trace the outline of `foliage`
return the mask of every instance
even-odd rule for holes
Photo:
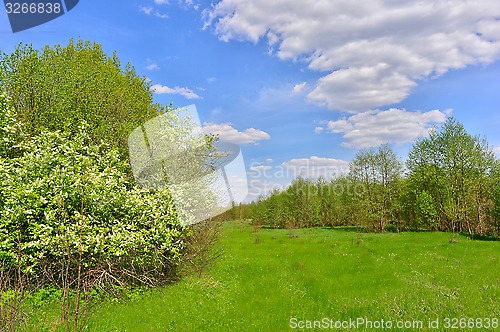
[[[68,46],[47,47],[39,51],[28,45],[19,45],[12,55],[0,54],[0,220],[0,328],[15,328],[24,318],[24,301],[45,289],[57,289],[61,295],[61,322],[74,331],[84,329],[90,300],[99,289],[107,292],[139,285],[155,286],[170,281],[176,276],[180,263],[190,262],[194,271],[200,272],[213,259],[207,253],[218,233],[214,224],[206,223],[199,229],[184,227],[204,211],[195,211],[194,207],[209,209],[215,198],[208,191],[208,180],[185,183],[185,179],[198,174],[202,167],[211,167],[206,158],[213,158],[215,137],[202,135],[191,140],[184,137],[193,131],[191,119],[179,117],[179,112],[170,105],[163,108],[153,103],[149,82],[136,74],[134,68],[128,65],[123,70],[116,55],[108,58],[99,44],[71,40]],[[131,131],[159,112],[164,112],[163,135],[171,141],[187,143],[167,146],[175,149],[177,158],[171,161],[169,170],[162,163],[162,170],[177,176],[177,182],[164,181],[168,185],[156,188],[142,188],[131,180],[129,164],[127,158],[127,140]]]
[[[356,209],[359,223],[369,228],[383,232],[387,224],[396,221],[396,216],[397,212],[395,207],[398,196],[397,186],[402,176],[402,165],[394,152],[389,145],[385,144],[375,150],[373,148],[359,151],[354,159],[349,166],[350,171],[349,176],[353,182],[362,185],[364,189],[358,200],[354,201],[359,204]]]
[[[398,221],[400,211],[399,200],[399,185],[402,175],[402,166],[392,149],[386,144],[377,149],[369,149],[360,151],[350,165],[350,174],[346,177],[339,177],[328,180],[321,178],[317,180],[298,178],[293,181],[290,186],[281,192],[277,190],[254,204],[246,206],[253,212],[253,222],[264,224],[274,228],[283,228],[291,223],[294,227],[332,226],[345,225],[358,225],[368,229],[382,231],[390,224]]]
[[[228,215],[241,215],[257,224],[263,224],[273,228],[284,228],[289,226],[298,227],[307,227],[335,225],[352,225],[352,197],[355,191],[361,189],[347,178],[343,177],[329,180],[321,179],[315,181],[299,177],[293,181],[287,189],[281,192],[276,190],[256,202],[245,205],[236,206]]]
[[[221,223],[210,220],[205,220],[205,221],[193,224],[189,229],[189,235],[185,241],[185,246],[182,257],[181,271],[184,276],[188,276],[194,273],[200,276],[209,268],[213,266],[217,259],[222,255],[222,251],[214,248],[220,236],[221,230]]]
[[[437,210],[434,199],[427,191],[423,190],[423,191],[416,193],[415,204],[415,211],[416,219],[415,217],[416,225],[416,229],[421,227],[425,229],[434,227],[436,223]]]
[[[0,158],[11,158],[20,154],[19,148],[19,144],[23,139],[24,134],[23,133],[20,124],[16,120],[16,116],[14,110],[10,107],[9,103],[9,99],[5,93],[0,92]]]
[[[495,230],[495,234],[500,234],[500,163],[497,159],[494,170],[492,173],[493,190],[492,191],[492,202],[493,206],[491,210],[492,224]]]
[[[349,175],[328,180],[297,179],[283,191],[275,191],[253,203],[236,207],[225,216],[244,216],[253,219],[253,223],[266,225],[275,228],[284,228],[290,223],[297,227],[356,225],[368,230],[381,232],[387,229],[398,231],[407,230],[436,230],[460,232],[482,236],[499,236],[500,230],[500,163],[494,156],[485,139],[468,134],[462,124],[450,117],[441,128],[434,128],[428,136],[419,139],[413,144],[406,162],[407,172],[403,173],[403,165],[389,145],[360,150],[351,162]]]
[[[126,65],[123,70],[116,54],[111,57],[106,55],[99,44],[80,40],[75,42],[71,40],[65,48],[59,45],[52,47],[47,46],[37,51],[33,46],[20,44],[12,54],[1,53],[0,58],[0,84],[7,95],[11,97],[13,106],[28,135],[33,136],[45,130],[52,131],[59,130],[75,132],[83,119],[89,124],[89,133],[95,143],[102,139],[113,147],[118,148],[122,156],[126,156],[128,134],[146,120],[154,116],[159,106],[152,104],[152,94],[149,83],[145,77],[139,77],[132,66]]]
[[[0,195],[3,199],[0,209],[0,258],[7,270],[19,266],[24,273],[35,279],[62,287],[64,282],[73,283],[77,275],[84,272],[88,277],[101,283],[153,283],[166,277],[172,264],[178,260],[182,244],[181,238],[182,230],[167,190],[151,192],[136,188],[128,182],[125,172],[127,165],[119,159],[118,151],[109,148],[104,144],[94,145],[86,131],[86,126],[82,126],[76,136],[58,132],[45,132],[22,144],[24,155],[0,163]],[[64,281],[64,274],[68,279]]]
[[[133,131],[128,139],[129,153],[129,158],[136,182],[140,186],[152,189],[167,187],[176,206],[176,211],[184,225],[202,221],[211,216],[216,208],[218,193],[213,193],[214,184],[217,179],[214,169],[219,153],[214,144],[217,140],[216,136],[206,135],[200,131],[189,109],[171,109],[147,122]]]
[[[422,207],[422,193],[426,193],[427,208],[436,211],[426,211],[432,215],[424,215],[437,223],[439,229],[444,230],[483,234],[485,232],[491,232],[489,212],[492,208],[491,199],[495,186],[491,175],[495,167],[496,161],[493,153],[484,139],[468,134],[462,124],[459,123],[451,116],[440,130],[435,130],[427,137],[422,138],[414,144],[409,154],[407,164],[413,197],[415,216],[419,220]]]

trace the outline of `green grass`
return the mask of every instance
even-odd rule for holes
[[[224,224],[224,235],[217,245],[225,253],[203,277],[189,277],[174,285],[158,290],[148,291],[124,303],[108,302],[102,304],[92,317],[88,329],[95,331],[290,331],[290,318],[309,321],[325,318],[342,321],[364,317],[372,321],[411,322],[421,320],[426,327],[429,320],[439,319],[440,331],[444,330],[444,318],[500,318],[500,266],[499,262],[500,242],[488,241],[472,241],[463,236],[454,237],[448,233],[357,234],[356,232],[331,229],[259,230],[255,232],[252,226],[238,222]],[[399,329],[394,325],[392,331],[407,331],[412,329]]]

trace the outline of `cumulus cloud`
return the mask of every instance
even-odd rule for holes
[[[493,151],[498,159],[499,157],[500,159],[500,146],[495,148],[494,147]]]
[[[264,172],[272,169],[274,167],[265,165],[260,165],[258,166],[254,166],[250,167],[251,172],[252,171],[259,172]]]
[[[151,63],[145,68],[148,70],[159,70],[160,68],[157,64],[153,63]]]
[[[153,15],[156,17],[163,19],[167,19],[168,17],[168,15],[163,13],[161,13],[150,6],[139,6],[139,11],[149,16],[149,15]],[[161,3],[165,3],[167,2],[163,2]],[[157,4],[159,4],[155,2],[157,1],[154,2]]]
[[[331,133],[342,133],[345,141],[341,144],[348,147],[363,148],[375,146],[385,143],[392,143],[401,144],[414,141],[418,137],[427,135],[434,124],[446,122],[446,116],[451,114],[451,109],[444,112],[437,110],[425,112],[409,112],[403,109],[398,109],[394,108],[387,110],[373,110],[357,114],[347,118],[328,122],[325,129]]]
[[[233,127],[231,123],[204,123],[203,129],[205,133],[210,134],[219,135],[221,141],[231,142],[238,144],[247,144],[251,143],[255,144],[262,140],[267,140],[271,138],[269,134],[261,130],[253,128],[249,128],[243,131],[239,131]]]
[[[403,99],[407,96],[409,89],[416,84],[401,73],[393,72],[387,64],[383,64],[372,67],[366,67],[343,69],[334,72],[324,77],[320,78],[316,87],[308,96],[310,100],[333,109],[342,110],[355,113],[356,111],[369,109],[374,106],[386,105]]]
[[[293,94],[295,95],[300,93],[304,89],[307,84],[307,82],[302,82],[304,83],[296,84],[294,87],[292,91],[292,95]]]
[[[314,132],[317,134],[321,134],[324,130],[326,128],[320,127],[315,127]]]
[[[149,15],[153,12],[153,8],[148,6],[149,7],[144,6],[140,6],[139,9],[139,11],[147,15]]]
[[[155,12],[154,15],[159,18],[162,19],[167,19],[168,17],[168,15],[163,13],[157,12]]]
[[[331,109],[356,113],[403,101],[420,79],[440,76],[450,70],[463,68],[469,65],[491,63],[500,57],[500,1],[494,0],[461,1],[451,0],[398,1],[390,0],[376,0],[364,2],[362,7],[356,2],[341,0],[299,0],[291,2],[286,0],[223,0],[205,11],[206,27],[212,25],[216,34],[223,40],[249,40],[255,42],[265,38],[280,59],[307,61],[310,69],[326,73],[317,82],[308,96],[309,100],[326,106]]]
[[[177,86],[173,88],[169,88],[169,87],[158,84],[154,84],[151,88],[154,93],[159,94],[178,94],[188,99],[198,99],[201,97],[198,95],[193,91],[185,87],[179,87]]]
[[[300,176],[310,178],[318,178],[320,177],[329,178],[347,173],[349,163],[344,160],[329,158],[324,158],[315,156],[311,156],[310,158],[293,159],[285,162],[280,165],[283,167],[295,177]]]

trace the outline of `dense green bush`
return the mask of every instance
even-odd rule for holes
[[[5,158],[10,158],[19,155],[20,151],[19,147],[19,143],[23,140],[23,133],[20,125],[16,120],[16,114],[12,109],[9,104],[9,99],[6,94],[0,91],[0,159]]]
[[[150,191],[138,188],[129,182],[125,172],[127,164],[119,158],[118,152],[103,144],[93,144],[86,130],[86,126],[82,125],[76,135],[58,132],[45,132],[21,143],[22,156],[0,160],[0,258],[5,269],[14,271],[18,267],[26,274],[44,284],[50,283],[64,287],[64,283],[73,283],[78,278],[86,278],[85,283],[110,284],[142,283],[149,284],[164,280],[180,257],[182,246],[182,228],[167,190]]]
[[[136,285],[155,285],[170,281],[175,274],[185,251],[186,232],[180,222],[168,189],[151,191],[137,187],[127,174],[128,164],[118,151],[90,137],[88,125],[84,122],[74,130],[66,132],[43,132],[37,135],[25,135],[24,128],[16,119],[16,113],[5,94],[0,95],[0,330],[14,330],[21,325],[28,313],[26,303],[29,296],[45,289],[59,289],[61,296],[61,322],[75,331],[84,328],[91,299],[98,289],[108,292],[119,286]]]

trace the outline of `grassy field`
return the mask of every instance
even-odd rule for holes
[[[444,331],[446,322],[444,318],[461,318],[487,319],[500,318],[500,242],[486,241],[472,241],[463,236],[452,237],[449,233],[358,234],[354,231],[332,229],[256,230],[248,224],[233,222],[224,224],[224,235],[216,246],[225,252],[203,277],[190,277],[164,289],[145,292],[124,303],[104,302],[94,314],[89,325],[91,331],[288,331],[293,327],[320,320],[324,327],[331,327],[335,330],[345,330],[350,319],[356,322],[356,330],[374,330],[377,325],[387,327],[390,321],[393,331],[423,330]],[[427,329],[430,320],[439,329]],[[335,329],[336,324],[344,324],[344,329]],[[463,330],[458,320],[455,330]],[[406,323],[406,328],[397,327]]]

